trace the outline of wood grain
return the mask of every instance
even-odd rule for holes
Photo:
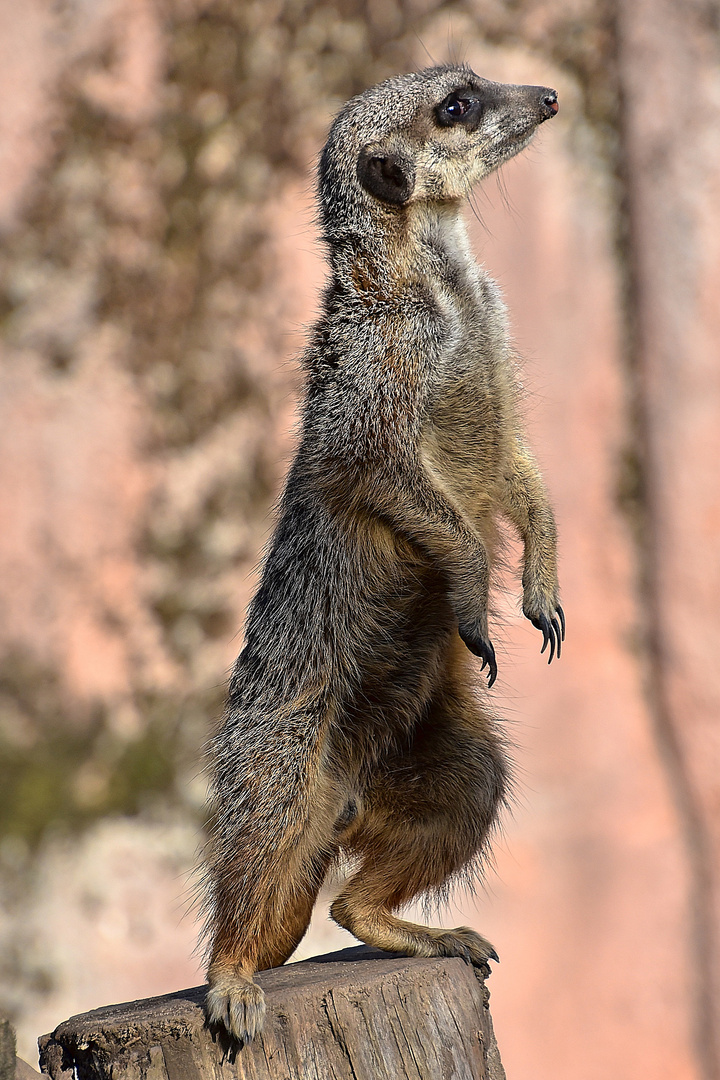
[[[204,986],[164,996],[103,1008],[69,1019],[40,1041],[42,1071],[56,1080],[241,1080],[461,1080],[505,1080],[492,1028],[483,975],[457,959],[423,959],[398,957],[362,946],[260,973],[257,977],[266,994],[268,1010],[264,1033],[254,1043],[233,1055],[205,1029],[202,1005]]]

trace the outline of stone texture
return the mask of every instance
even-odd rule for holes
[[[560,664],[544,666],[535,633],[518,615],[516,584],[497,600],[496,636],[501,665],[495,697],[517,751],[518,794],[485,896],[458,899],[441,921],[473,923],[493,940],[503,958],[493,977],[493,1009],[512,1080],[718,1078],[718,858],[718,480],[719,75],[714,5],[680,0],[361,3],[102,0],[55,5],[30,0],[0,9],[0,185],[2,354],[0,358],[0,747],[5,781],[0,806],[0,995],[18,1021],[20,1053],[32,1060],[35,1035],[69,1013],[114,998],[167,991],[196,979],[193,923],[178,912],[194,841],[175,859],[175,819],[194,838],[203,785],[195,778],[200,749],[224,679],[292,438],[296,356],[323,271],[312,224],[310,168],[329,115],[346,94],[395,69],[461,53],[488,77],[558,84],[562,111],[529,151],[477,196],[473,244],[505,289],[522,358],[533,439],[558,510],[568,638]],[[186,755],[171,776],[118,798],[119,764],[134,746],[141,764],[158,757],[146,735],[160,732]],[[154,821],[91,824],[105,814],[140,813]],[[282,90],[282,132],[267,121]],[[319,907],[312,934],[335,934]],[[45,753],[62,767],[37,769]],[[73,735],[63,754],[56,733]]]
[[[14,1080],[38,1080],[41,1074],[22,1058],[16,1057],[15,1062],[15,1067]]]
[[[190,873],[198,842],[197,826],[178,815],[178,820],[157,821],[103,820],[76,840],[56,838],[52,848],[39,858],[33,881],[22,883],[16,907],[0,911],[0,954],[2,958],[4,1009],[22,1018],[18,1050],[29,1062],[37,1064],[37,1034],[55,1026],[63,1015],[93,1008],[97,1003],[163,993],[203,977],[201,958],[194,954],[198,932],[190,912],[193,880]]]
[[[623,139],[627,178],[630,287],[635,331],[631,357],[644,500],[639,525],[644,553],[643,581],[648,649],[647,680],[658,740],[670,771],[691,869],[691,893],[686,930],[693,962],[694,1032],[704,1076],[720,1077],[720,768],[720,669],[717,662],[720,639],[717,604],[720,587],[718,540],[720,532],[720,367],[718,363],[720,266],[720,72],[717,9],[712,5],[686,5],[676,0],[643,0],[620,8],[620,65],[626,106]]]
[[[15,1033],[10,1021],[4,1018],[0,1018],[0,1080],[13,1080],[15,1068],[16,1052],[16,1044]]]

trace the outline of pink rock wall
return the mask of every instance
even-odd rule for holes
[[[53,12],[40,2],[0,11],[0,217],[7,239],[1,261],[4,342],[0,359],[0,660],[21,648],[54,674],[59,689],[51,704],[24,717],[24,689],[0,678],[0,745],[37,747],[54,726],[87,724],[88,709],[101,708],[107,730],[102,761],[85,760],[74,789],[79,801],[101,795],[115,757],[149,726],[147,702],[160,700],[171,717],[189,697],[196,702],[183,737],[195,761],[224,677],[289,448],[297,377],[293,365],[324,269],[313,236],[309,168],[328,118],[342,96],[389,71],[427,62],[415,34],[435,58],[456,50],[490,78],[558,85],[562,111],[526,155],[478,197],[472,242],[504,287],[524,364],[529,425],[558,513],[568,637],[560,664],[544,665],[536,633],[520,617],[515,583],[497,599],[500,679],[493,694],[516,747],[519,799],[501,840],[487,894],[442,914],[446,923],[469,919],[493,940],[503,958],[491,981],[497,1034],[510,1078],[717,1078],[718,770],[717,562],[720,380],[716,354],[720,221],[717,30],[708,7],[671,0],[502,4],[313,5],[107,0]],[[198,976],[176,905],[186,886],[177,865],[193,845],[175,836],[172,868],[161,862],[163,817],[123,835],[123,850],[148,849],[147,945],[124,931],[111,935],[90,896],[88,854],[113,867],[113,829],[100,821],[83,841],[63,840],[63,864],[78,888],[52,886],[62,869],[49,841],[28,849],[18,822],[0,801],[0,863],[16,884],[0,889],[0,942],[33,942],[0,959],[1,998],[20,1021],[25,1054],[40,1028],[110,999],[161,992]],[[178,771],[173,812],[193,829],[200,798],[193,766]],[[277,71],[285,72],[290,120],[273,142],[261,118],[277,90]],[[64,924],[87,949],[82,985],[72,974],[74,949],[45,946]],[[120,889],[103,892],[106,912],[144,908],[137,872],[131,904]],[[40,955],[51,958],[44,982],[36,977]]]
[[[518,613],[517,589],[502,608],[504,630],[496,697],[516,746],[520,798],[497,852],[497,873],[474,915],[502,957],[491,983],[493,1013],[508,1076],[517,1077],[696,1076],[692,1045],[692,964],[684,927],[688,912],[688,874],[683,838],[645,697],[638,654],[637,553],[618,495],[629,432],[622,348],[621,279],[614,261],[610,186],[594,178],[591,160],[572,151],[572,89],[553,71],[565,107],[555,126],[542,130],[534,151],[506,168],[503,182],[511,212],[499,197],[481,207],[485,229],[474,223],[475,247],[504,284],[524,368],[530,428],[556,508],[561,540],[561,587],[569,631],[560,662],[547,667],[532,629]],[[502,76],[514,81],[529,58],[516,55]],[[541,71],[530,65],[529,80],[540,80]]]
[[[647,678],[658,743],[667,762],[691,868],[691,892],[685,927],[691,960],[695,1042],[705,1076],[720,1076],[720,983],[718,975],[720,896],[720,779],[720,669],[717,662],[720,634],[716,600],[720,594],[720,489],[717,465],[720,455],[720,312],[716,301],[720,284],[720,115],[717,11],[708,7],[644,2],[620,8],[620,63],[625,104],[623,143],[627,164],[628,213],[632,248],[631,280],[635,334],[631,357],[645,494],[641,541],[644,553],[643,578],[648,656]]]

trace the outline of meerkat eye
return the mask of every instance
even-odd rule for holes
[[[483,103],[471,91],[454,91],[436,107],[435,112],[436,122],[444,128],[459,123],[472,129],[478,124],[484,111]]]
[[[470,102],[466,99],[455,99],[448,102],[445,108],[448,115],[455,119],[460,117],[466,113],[470,106]]]

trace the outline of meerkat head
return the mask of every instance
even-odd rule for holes
[[[334,122],[320,162],[320,203],[326,232],[367,225],[368,215],[396,214],[417,203],[457,201],[467,196],[476,183],[526,146],[539,125],[558,113],[557,91],[544,87],[501,84],[481,78],[465,65],[434,68],[386,80],[348,102]]]

